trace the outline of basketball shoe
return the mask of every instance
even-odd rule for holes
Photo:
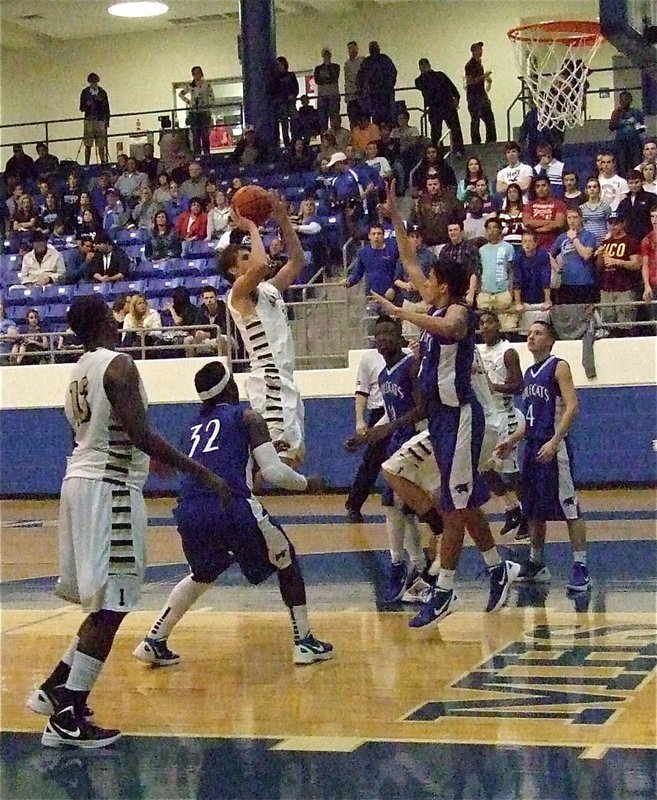
[[[421,574],[417,569],[413,568],[406,583],[406,588],[401,598],[401,602],[406,603],[425,603],[431,594],[431,586],[426,582]]]
[[[433,626],[449,615],[460,608],[461,602],[454,590],[445,590],[438,588],[432,589],[432,594],[423,607],[415,617],[409,621],[409,627],[417,629]]]
[[[295,642],[293,658],[294,663],[298,665],[311,664],[317,661],[322,661],[331,659],[333,655],[333,648],[332,644],[318,640],[310,633],[306,637]]]
[[[501,608],[506,602],[511,585],[517,578],[521,569],[520,565],[511,561],[504,561],[499,564],[489,569],[490,581],[490,592],[486,612],[493,612]]]
[[[527,582],[548,583],[551,579],[551,575],[547,567],[542,564],[537,564],[528,559],[521,565],[520,572],[516,578],[517,582]]]
[[[56,687],[49,687],[45,684],[41,684],[29,697],[26,702],[27,708],[35,713],[47,716],[51,716],[57,712],[62,704],[60,697],[60,690],[64,688],[63,684]],[[86,718],[91,718],[95,713],[85,704],[82,714]]]
[[[591,585],[587,565],[576,561],[573,565],[571,579],[567,585],[567,589],[573,592],[583,592],[588,590]]]
[[[520,506],[516,506],[513,508],[505,511],[505,521],[504,525],[500,531],[500,535],[503,536],[507,534],[519,526],[522,520],[522,512]]]
[[[382,602],[386,604],[394,603],[400,599],[404,593],[407,585],[408,573],[408,569],[405,561],[398,564],[391,563],[389,568],[388,581]]]
[[[522,515],[521,521],[519,525],[515,535],[514,540],[517,543],[529,544],[530,540],[530,537],[527,519]]]
[[[179,663],[180,659],[179,655],[173,652],[168,648],[166,639],[158,640],[147,637],[133,650],[133,656],[143,662],[155,666],[161,666],[165,667]]]
[[[104,729],[94,725],[83,717],[76,717],[72,706],[68,706],[51,715],[44,731],[41,741],[43,746],[50,747],[71,746],[86,749],[92,749],[104,747],[111,744],[122,735],[118,729]]]

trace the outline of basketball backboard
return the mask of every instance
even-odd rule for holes
[[[624,53],[638,66],[644,68],[657,66],[657,0],[600,0],[600,21],[603,35],[620,51]]]

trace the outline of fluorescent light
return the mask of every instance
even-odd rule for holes
[[[124,0],[124,2],[118,2],[108,7],[108,13],[114,16],[133,18],[152,17],[161,15],[167,13],[168,7],[165,3],[154,0]]]

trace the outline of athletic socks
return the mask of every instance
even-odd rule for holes
[[[392,507],[385,507],[386,523],[391,560],[393,564],[401,563],[404,559],[405,517],[399,508]]]
[[[160,640],[166,640],[175,626],[196,601],[210,588],[213,584],[196,582],[191,575],[180,581],[172,591],[158,618],[153,625],[148,635],[151,639]]]
[[[573,561],[576,563],[580,563],[587,566],[587,555],[586,551],[573,551]]]
[[[429,526],[434,536],[441,536],[443,532],[443,521],[439,512],[432,506],[427,512],[419,516],[419,520]]]
[[[310,634],[310,628],[308,620],[308,614],[306,605],[288,607],[293,628],[294,640],[296,643],[305,638]]]
[[[536,547],[532,544],[530,547],[530,561],[535,564],[543,564],[543,548]]]
[[[416,516],[413,514],[407,514],[404,516],[405,522],[405,548],[409,555],[412,564],[418,572],[422,572],[426,564],[426,560],[423,549],[421,545],[422,535],[419,529]]]
[[[79,641],[79,636],[75,635],[71,641],[67,649],[62,656],[60,661],[51,674],[44,682],[44,687],[49,688],[54,688],[65,683],[69,676],[74,657]]]
[[[486,551],[482,552],[482,556],[485,562],[487,567],[490,568],[497,566],[501,563],[501,559],[498,552],[496,547],[494,546]]]

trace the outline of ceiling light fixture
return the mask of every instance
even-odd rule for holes
[[[123,0],[123,2],[118,2],[113,4],[108,7],[108,14],[119,17],[136,18],[151,17],[158,16],[167,13],[169,9],[165,3],[154,0]]]

